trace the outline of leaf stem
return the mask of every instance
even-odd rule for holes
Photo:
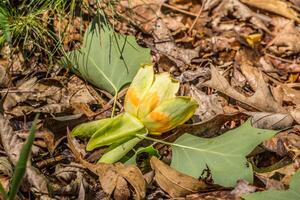
[[[172,143],[157,139],[150,137],[149,137],[145,135],[136,134],[136,137],[142,138],[148,140],[155,142],[156,142],[172,146],[179,146],[176,144]]]
[[[111,118],[113,118],[115,114],[116,103],[118,98],[118,92],[116,91],[114,98],[112,109]]]

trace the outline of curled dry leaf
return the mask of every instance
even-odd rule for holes
[[[240,67],[240,69],[242,73],[245,77],[251,87],[254,91],[256,91],[258,87],[258,77],[260,76],[260,72],[259,69],[253,66],[252,60],[250,56],[247,51],[243,50],[241,50],[237,52],[235,59],[237,63]]]
[[[219,114],[224,114],[221,103],[218,101],[218,97],[214,94],[210,95],[207,95],[203,92],[199,90],[194,86],[192,84],[190,91],[190,96],[192,96],[197,102],[199,106],[197,110],[196,111],[195,115],[199,116],[202,122],[203,121],[210,119]]]
[[[247,114],[251,116],[252,116],[252,123],[253,127],[264,129],[279,130],[285,129],[291,127],[293,123],[294,120],[290,114],[286,113],[276,113],[256,112],[244,112]]]
[[[291,55],[296,54],[300,52],[300,40],[299,42],[300,33],[299,29],[296,27],[293,21],[291,21],[279,32],[269,45],[268,49],[278,55]]]
[[[235,90],[228,82],[218,71],[215,67],[211,66],[211,80],[208,81],[203,83],[204,86],[210,87],[219,91],[227,95],[232,98],[237,100],[250,106],[260,111],[271,112],[275,112],[275,113],[279,112],[284,113],[286,112],[284,108],[279,104],[274,99],[268,87],[263,78],[262,74],[260,72],[258,77],[256,77],[257,86],[257,90],[256,91],[251,97],[247,97],[240,93]]]
[[[139,200],[144,199],[146,195],[146,185],[145,181],[141,172],[137,166],[131,165],[126,166],[120,163],[112,164],[99,163],[97,164],[92,164],[83,159],[81,154],[77,150],[75,146],[73,140],[76,140],[70,136],[69,131],[67,134],[68,144],[76,159],[85,167],[94,173],[99,176],[99,180],[104,191],[106,193],[109,195],[113,195],[118,198],[123,199],[129,198],[128,193],[128,187],[127,182],[131,185],[134,190],[134,199]],[[125,188],[125,182],[127,188]]]
[[[127,184],[126,180],[122,177],[118,176],[118,178],[116,184],[116,188],[114,194],[114,199],[117,200],[125,200],[129,199],[130,195],[130,191],[127,185]]]
[[[120,3],[121,12],[125,12],[126,16],[134,23],[140,27],[144,29],[144,31],[149,33],[149,32],[153,31],[154,26],[156,21],[160,14],[160,10],[161,6],[164,1],[165,0],[130,0],[132,1],[125,0],[121,0]]]
[[[9,121],[4,118],[4,117],[0,115],[0,133],[2,144],[7,155],[9,159],[15,167],[17,163],[23,144],[24,143],[22,139],[17,136],[12,129],[9,124]],[[25,176],[29,183],[30,183],[30,187],[32,187],[32,191],[34,191],[40,193],[46,194],[48,193],[47,182],[46,178],[35,169],[31,164],[31,162],[27,162],[27,167]]]
[[[250,19],[250,22],[254,24],[257,27],[269,33],[270,33],[269,29],[267,28],[265,24],[257,15],[257,14],[250,9],[245,5],[238,0],[222,0],[222,1],[218,6],[213,12],[213,24],[214,28],[218,30],[218,27],[220,23],[222,18],[226,16],[230,13],[234,13],[232,14],[237,18],[244,20],[246,20]]]
[[[281,156],[286,156],[289,151],[290,155],[294,154],[296,158],[300,153],[300,135],[298,134],[297,133],[297,129],[290,129],[292,130],[287,130],[282,132],[278,134],[272,138],[268,140],[263,142],[263,146],[270,151],[274,152]]]
[[[286,2],[288,1],[278,0],[242,0],[240,1],[248,5],[261,9],[266,10],[285,17],[298,22],[299,24],[300,22],[300,18],[297,16],[299,15],[296,11],[292,9],[290,3]]]
[[[242,196],[240,195],[251,193],[256,191],[256,187],[249,184],[250,183],[244,180],[239,180],[237,183],[237,184],[234,189],[234,190],[231,191],[231,194],[233,194],[237,196]]]
[[[189,49],[178,47],[175,43],[174,39],[171,34],[165,23],[160,19],[158,19],[155,26],[153,33],[155,40],[155,51],[168,57],[171,61],[175,62],[178,67],[185,67],[191,65],[191,63],[193,59],[198,57],[199,55],[199,48]]]
[[[165,191],[172,197],[181,197],[185,196],[189,194],[195,193],[199,191],[207,188],[207,186],[205,182],[204,181],[200,181],[190,176],[182,174],[169,166],[165,164],[157,158],[153,156],[150,161],[151,166],[152,168],[155,172],[155,180],[161,188]]]
[[[176,137],[178,137],[183,134],[187,132],[191,133],[198,136],[205,137],[210,137],[215,136],[219,134],[222,127],[226,122],[231,121],[243,119],[243,118],[246,119],[247,115],[244,113],[231,113],[229,114],[219,114],[210,119],[201,122],[190,124],[185,124],[178,127]]]

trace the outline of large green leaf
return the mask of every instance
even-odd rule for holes
[[[242,179],[252,182],[253,180],[253,172],[252,167],[245,157],[247,155],[258,145],[263,141],[273,136],[277,131],[252,128],[250,121],[246,121],[243,125],[220,136],[210,139],[197,137],[190,134],[185,134],[176,140],[175,143],[172,147],[173,156],[171,166],[181,172],[197,178],[201,175],[202,171],[208,168],[211,170],[212,176],[215,183],[220,185],[229,187],[235,185],[237,180]]]
[[[71,52],[66,55],[69,64],[71,64],[71,68],[86,80],[98,87],[107,91],[115,95],[125,84],[130,83],[142,64],[147,64],[151,63],[150,49],[140,47],[137,43],[134,36],[127,36],[116,33],[107,22],[104,17],[100,17],[97,21],[94,21],[86,32],[83,44],[81,49]]]
[[[294,176],[293,176],[288,190],[284,191],[271,190],[262,192],[258,192],[250,194],[245,195],[242,197],[246,200],[299,200],[300,198],[300,170],[298,170]]]

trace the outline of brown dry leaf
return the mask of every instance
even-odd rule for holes
[[[116,187],[114,194],[114,199],[117,200],[125,200],[129,199],[130,195],[130,191],[127,185],[127,183],[125,179],[124,178],[119,176],[117,180]]]
[[[92,164],[83,159],[81,154],[77,150],[73,142],[74,138],[72,138],[69,132],[67,134],[68,144],[76,159],[85,167],[91,171],[99,176],[99,180],[104,191],[106,194],[110,195],[114,194],[114,196],[119,197],[126,199],[127,191],[129,191],[123,187],[125,187],[124,183],[126,182],[130,184],[135,191],[134,196],[134,200],[141,200],[145,198],[146,194],[146,185],[145,181],[141,172],[137,166],[131,165],[126,166],[120,163],[112,164],[99,163],[97,164]]]
[[[200,122],[191,124],[186,124],[182,125],[177,128],[176,137],[176,138],[185,133],[188,132],[194,135],[196,135],[202,137],[210,137],[215,136],[219,134],[222,127],[226,122],[230,121],[239,120],[245,118],[246,120],[247,115],[243,113],[232,113],[228,114],[221,114],[217,115],[212,118],[205,121]]]
[[[299,42],[300,33],[299,29],[296,27],[293,21],[291,21],[281,30],[271,42],[272,43],[267,45],[269,45],[268,49],[273,52],[279,55],[291,55],[296,54],[300,52],[300,40]]]
[[[50,131],[46,129],[42,129],[44,130],[38,130],[36,131],[34,145],[38,146],[42,148],[46,148],[52,153],[54,152],[55,146],[55,141],[54,134]],[[16,135],[25,140],[28,136],[28,131],[21,130],[16,132]]]
[[[215,89],[227,95],[232,98],[237,100],[250,106],[260,111],[268,112],[281,113],[286,113],[286,110],[279,104],[274,99],[268,87],[263,78],[262,74],[260,72],[258,77],[256,77],[257,87],[257,89],[255,93],[251,97],[247,97],[240,93],[235,90],[228,82],[218,71],[214,66],[211,66],[211,80],[204,82],[202,85]]]
[[[292,116],[290,114],[286,113],[276,113],[256,112],[244,112],[247,114],[251,116],[252,116],[252,123],[253,127],[264,129],[279,130],[290,128],[293,124],[294,120]]]
[[[222,0],[222,1],[218,6],[213,12],[214,13],[212,18],[214,19],[212,23],[213,23],[214,29],[215,27],[218,31],[218,27],[220,23],[222,18],[226,16],[230,13],[234,13],[232,14],[239,19],[246,20],[250,19],[251,24],[252,23],[259,28],[267,32],[268,33],[270,33],[269,29],[267,28],[265,24],[257,15],[257,14],[250,9],[245,5],[238,0]]]
[[[290,112],[290,113],[294,119],[299,125],[300,123],[300,108],[296,108],[294,109]]]
[[[184,68],[190,65],[193,59],[198,57],[199,55],[199,48],[190,49],[179,47],[175,44],[175,41],[167,27],[163,21],[164,20],[158,19],[155,26],[156,26],[153,32],[153,35],[155,39],[155,51],[166,56],[167,57],[172,61],[179,67],[184,67]]]
[[[160,10],[161,6],[164,1],[165,0],[124,0],[120,1],[120,8],[121,12],[124,12],[126,16],[130,19],[130,21],[134,23],[148,33],[152,31],[153,31],[155,23],[160,14]]]
[[[17,163],[24,141],[15,134],[9,124],[9,121],[5,119],[1,114],[0,117],[0,133],[2,144],[7,155],[12,164],[15,166]],[[34,168],[31,164],[30,159],[27,163],[26,174],[25,176],[29,183],[32,191],[44,194],[48,193],[47,183],[47,179]]]
[[[236,195],[231,194],[231,192],[227,190],[217,190],[219,191],[215,191],[204,193],[188,195],[184,198],[176,198],[176,200],[242,200],[241,198],[236,196]]]
[[[258,81],[257,77],[261,76],[260,75],[260,70],[259,72],[258,68],[254,67],[250,57],[250,55],[248,55],[246,51],[242,50],[239,50],[236,55],[235,60],[240,67],[240,69],[242,73],[243,74],[253,90],[256,91],[258,87]]]
[[[288,2],[281,0],[241,0],[241,2],[254,7],[272,12],[285,17],[296,21],[299,23],[300,23],[300,18],[298,17],[299,15],[296,11],[291,8],[291,4],[288,3]]]
[[[263,142],[263,146],[270,151],[274,152],[281,156],[285,156],[289,152],[295,156],[300,155],[300,135],[298,134],[297,133],[295,129],[293,130],[294,129],[290,130],[289,130],[281,132],[275,136],[268,140]]]
[[[281,179],[279,180],[282,184],[287,185],[289,185],[289,183],[292,177],[299,168],[300,159],[295,159],[293,163],[278,169],[270,172],[261,173],[257,173],[258,176],[263,177],[266,179],[272,179],[272,177],[280,177]],[[278,176],[279,175],[281,176]]]
[[[123,177],[127,182],[131,184],[135,191],[135,199],[141,199],[145,198],[146,194],[146,184],[142,174],[138,167],[134,165],[129,165],[127,166],[120,163],[116,163],[118,164],[115,164],[116,169],[119,175]]]
[[[209,95],[208,95],[203,92],[199,90],[194,86],[192,85],[190,89],[190,96],[191,96],[198,102],[199,106],[197,110],[196,111],[195,115],[198,116],[201,121],[204,121],[210,119],[219,114],[223,114],[224,112],[221,104],[218,100],[218,98],[215,94]]]
[[[23,82],[18,88],[18,93],[9,93],[6,98],[3,105],[4,110],[6,111],[11,109],[19,103],[25,100],[34,92],[33,88],[36,83],[37,79],[38,78],[33,78]]]
[[[155,177],[154,177],[159,186],[165,191],[172,197],[182,197],[187,195],[190,194],[198,192],[199,190],[206,189],[207,187],[206,183],[202,181],[200,181],[190,176],[182,174],[169,166],[165,164],[157,158],[153,156],[150,161],[151,166],[152,168],[155,172]]]
[[[277,180],[273,179],[260,175],[257,174],[256,177],[265,184],[266,190],[284,190],[285,188],[283,183]]]
[[[287,86],[285,84],[281,84],[279,85],[272,90],[275,90],[277,93],[277,95],[282,96],[282,100],[286,102],[290,102],[296,105],[300,105],[300,91]]]
[[[232,194],[236,196],[241,196],[245,194],[251,193],[256,191],[256,187],[249,184],[247,181],[243,180],[239,180],[237,183],[237,184],[234,189],[234,190],[231,191],[231,195]]]
[[[9,82],[8,73],[6,72],[6,68],[1,64],[3,63],[0,59],[0,86],[3,87],[7,87]]]

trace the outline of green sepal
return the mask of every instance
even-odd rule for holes
[[[87,137],[92,137],[93,134],[102,129],[108,126],[113,120],[113,118],[106,118],[108,119],[103,119],[94,121],[81,124],[77,126],[72,130],[71,134],[72,136]]]
[[[139,142],[143,140],[142,138],[134,137],[127,141],[122,144],[119,145],[113,149],[104,154],[98,161],[98,163],[114,163],[118,161],[123,157],[136,146]]]
[[[86,150],[90,151],[98,147],[110,145],[123,138],[124,138],[136,135],[138,133],[146,131],[144,130],[144,126],[138,119],[127,113],[123,113],[113,118],[111,122],[110,121],[104,126],[93,134],[87,145]]]

